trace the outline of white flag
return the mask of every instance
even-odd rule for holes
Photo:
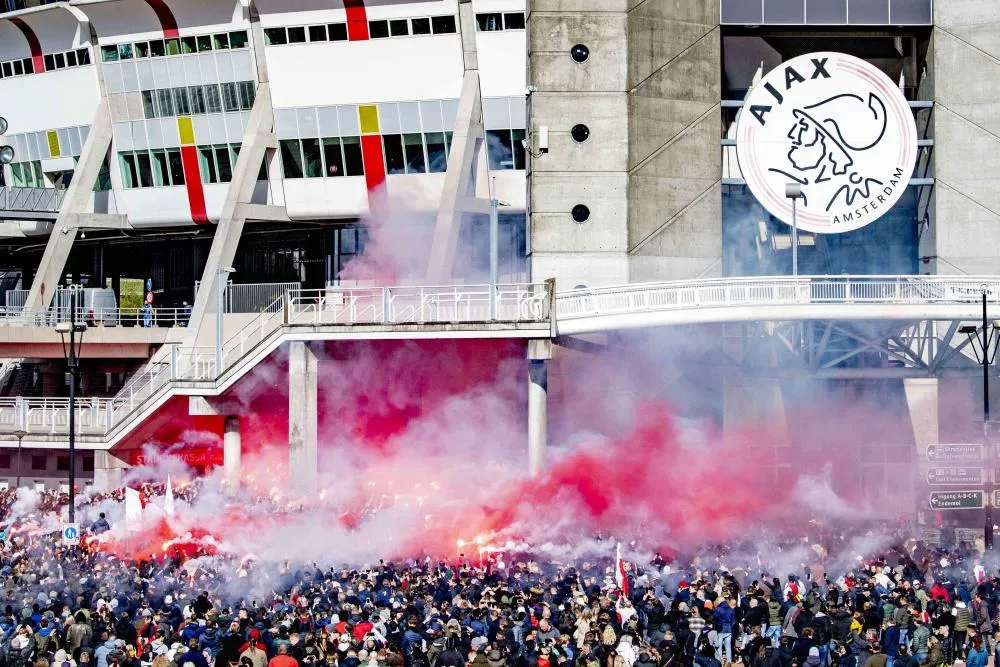
[[[172,486],[171,477],[168,475],[166,487],[166,491],[164,505],[164,511],[167,516],[173,516],[175,513],[174,496]]]

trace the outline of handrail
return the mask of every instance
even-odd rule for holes
[[[0,210],[7,211],[35,211],[58,212],[66,193],[65,189],[0,186]]]

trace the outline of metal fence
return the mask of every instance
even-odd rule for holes
[[[297,282],[275,283],[249,283],[243,284],[228,282],[225,297],[225,313],[253,313],[266,312],[268,308],[276,308],[280,311],[280,299],[286,292],[300,290],[301,284]],[[200,287],[201,281],[196,281],[194,289],[195,298]]]
[[[0,186],[0,210],[11,211],[35,211],[58,212],[66,193],[65,189],[43,188],[31,188]]]

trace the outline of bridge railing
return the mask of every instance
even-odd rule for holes
[[[76,307],[76,320],[92,326],[125,327],[163,327],[186,326],[190,313],[185,308],[161,308],[155,307],[148,310],[141,308],[101,308],[93,309]],[[69,321],[72,309],[70,306],[54,306],[42,309],[28,309],[16,306],[12,307],[0,306],[0,324],[23,326],[32,326],[53,327],[62,321]]]
[[[45,188],[33,188],[0,186],[0,210],[7,211],[33,211],[58,212],[66,193],[65,189]]]

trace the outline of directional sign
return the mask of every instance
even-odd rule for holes
[[[927,470],[927,481],[929,485],[962,485],[968,487],[981,486],[984,482],[984,468],[978,467],[934,467]]]
[[[984,492],[981,490],[968,490],[956,491],[934,492],[930,493],[929,503],[930,507],[935,510],[956,509],[979,509],[984,507]]]
[[[75,523],[68,523],[63,524],[62,533],[62,537],[64,544],[71,546],[75,546],[79,544],[80,540],[80,534],[79,525]]]
[[[927,447],[927,459],[933,462],[952,462],[981,461],[983,458],[983,445],[979,444],[934,444]]]

